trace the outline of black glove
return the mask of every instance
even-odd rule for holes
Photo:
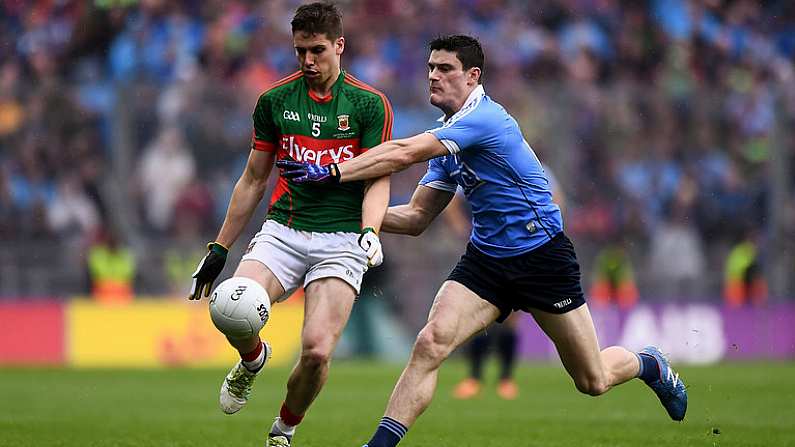
[[[214,282],[223,269],[226,261],[228,249],[217,242],[211,242],[207,244],[208,252],[201,260],[192,276],[193,280],[188,299],[191,300],[197,300],[201,299],[203,290],[205,297],[209,296]]]

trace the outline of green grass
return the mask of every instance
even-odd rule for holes
[[[510,402],[498,400],[490,386],[480,397],[470,401],[451,400],[449,392],[464,372],[464,363],[454,361],[443,368],[435,401],[410,431],[401,446],[501,446],[795,446],[795,363],[724,364],[715,366],[681,368],[681,373],[689,388],[690,407],[684,423],[671,422],[651,392],[637,379],[597,399],[578,394],[561,368],[545,364],[524,364],[516,374],[522,390],[520,399]],[[136,371],[0,369],[0,446],[191,446],[260,446],[283,397],[288,369],[266,370],[258,380],[252,401],[239,415],[224,416],[217,407],[217,391],[225,371],[195,370]],[[401,366],[341,361],[334,364],[328,384],[305,419],[294,441],[295,447],[346,446],[359,447],[368,440],[383,411],[387,399]]]

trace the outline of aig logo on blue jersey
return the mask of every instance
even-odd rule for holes
[[[451,173],[451,175],[463,189],[466,196],[468,196],[478,187],[486,183],[477,174],[477,173],[463,162],[459,160],[458,155],[453,155],[454,159],[457,163],[457,169]]]

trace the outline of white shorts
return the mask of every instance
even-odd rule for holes
[[[262,229],[254,236],[241,260],[255,260],[267,266],[277,278],[285,290],[285,294],[276,301],[282,301],[291,295],[294,290],[315,280],[328,277],[340,278],[352,286],[358,296],[363,276],[367,269],[367,255],[358,243],[359,234],[350,232],[340,232],[326,233],[295,230],[272,220],[266,220],[263,224]]]

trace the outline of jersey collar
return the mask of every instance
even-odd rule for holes
[[[459,111],[458,111],[449,118],[451,119],[463,110],[468,108],[472,104],[480,98],[485,96],[485,91],[483,85],[479,84],[469,95]],[[436,120],[443,123],[446,122],[445,115],[443,115]]]
[[[308,96],[315,102],[320,104],[324,104],[330,102],[334,97],[339,86],[343,82],[345,75],[345,71],[341,69],[338,79],[334,83],[331,88],[330,94],[327,96],[322,98],[315,94],[309,87],[308,83],[306,84]]]

